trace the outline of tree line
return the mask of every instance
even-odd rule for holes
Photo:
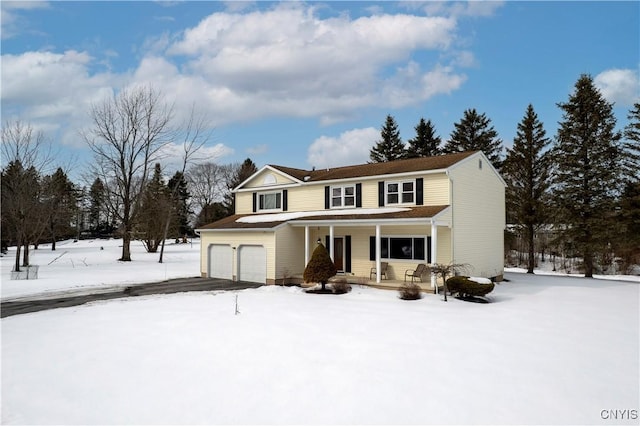
[[[122,91],[93,105],[89,112],[92,125],[81,134],[94,156],[81,184],[71,182],[64,167],[53,167],[54,157],[43,133],[20,121],[5,123],[2,128],[2,243],[17,246],[15,269],[29,265],[29,247],[50,241],[54,250],[56,241],[65,238],[115,236],[123,238],[122,261],[131,261],[130,241],[140,239],[149,252],[158,252],[161,263],[165,241],[170,237],[179,240],[197,228],[235,213],[235,199],[231,190],[258,170],[249,157],[243,163],[219,164],[199,157],[199,150],[210,138],[210,124],[193,109],[186,120],[175,120],[172,106],[151,86]],[[623,131],[617,130],[612,104],[605,100],[589,75],[581,75],[567,101],[556,104],[564,113],[554,138],[549,138],[532,105],[526,108],[511,147],[505,149],[489,118],[475,109],[467,109],[445,142],[438,136],[432,121],[421,118],[415,129],[415,136],[403,143],[394,118],[389,114],[381,130],[381,137],[370,150],[370,162],[378,162],[477,150],[485,154],[505,180],[508,230],[505,243],[509,249],[515,237],[524,242],[528,272],[533,272],[536,251],[567,254],[582,258],[585,275],[604,270],[616,257],[625,265],[640,264],[640,104],[629,111],[629,123]],[[180,147],[179,164],[169,171],[162,150],[170,144]]]
[[[414,137],[403,143],[395,119],[389,114],[381,130],[381,136],[370,152],[370,162],[378,162],[475,150],[482,151],[501,174],[506,184],[506,208],[508,229],[505,236],[505,247],[508,251],[516,238],[524,242],[527,272],[534,273],[537,250],[555,257],[560,254],[581,259],[580,268],[587,277],[610,270],[615,262],[624,271],[640,263],[640,104],[636,102],[628,114],[629,124],[622,130],[617,130],[613,107],[595,86],[591,75],[581,75],[567,101],[557,103],[563,114],[554,138],[549,137],[533,106],[529,104],[517,128],[512,147],[505,149],[489,118],[473,109],[467,109],[444,144],[430,120],[420,119]]]

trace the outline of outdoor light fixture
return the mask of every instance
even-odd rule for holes
[[[317,240],[317,244],[321,244],[321,240],[319,237]]]

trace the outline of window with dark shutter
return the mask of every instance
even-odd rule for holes
[[[357,183],[355,187],[356,193],[356,207],[358,208],[362,207],[362,185],[361,183]]]
[[[288,190],[286,189],[285,188],[282,192],[282,209],[283,211],[287,211],[288,209]]]
[[[385,206],[385,202],[384,197],[385,199],[385,185],[384,181],[380,181],[382,182],[378,182],[378,206],[381,207]]]
[[[416,199],[415,204],[418,205],[423,205],[424,203],[424,197],[423,182],[423,178],[417,178],[416,181]]]

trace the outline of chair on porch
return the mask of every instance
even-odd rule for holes
[[[415,270],[406,270],[404,276],[404,282],[406,282],[407,278],[407,277],[411,277],[411,282],[413,283],[416,278],[420,279],[420,282],[423,282],[422,277],[424,275],[429,271],[429,269],[427,265],[423,263],[419,263],[421,264],[418,264]]]
[[[389,262],[381,262],[381,269],[380,278],[384,277],[384,279],[388,279],[387,275],[388,263]],[[377,274],[376,268],[374,265],[374,267],[370,269],[370,280],[372,280],[372,277]]]

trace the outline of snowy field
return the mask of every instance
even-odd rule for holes
[[[430,294],[418,301],[401,301],[396,292],[354,286],[352,292],[341,296],[304,294],[300,288],[273,286],[233,292],[203,292],[128,298],[10,317],[2,319],[2,424],[639,424],[640,282],[520,274],[511,271],[489,297],[493,303],[475,304]],[[157,280],[157,255],[147,258],[135,250],[132,264],[113,262],[113,255],[102,267],[87,254],[69,249],[66,267],[70,275],[79,268],[74,260],[86,257],[87,269],[102,278],[93,284],[118,285],[117,279]],[[186,276],[197,275],[199,263],[195,245],[170,245],[167,274],[178,274],[179,267],[191,266]],[[48,279],[41,268],[45,291],[69,291],[91,283],[73,279],[73,284],[54,283],[68,274],[50,269]],[[2,260],[3,299],[5,292],[5,256]],[[235,314],[236,295],[240,314]],[[137,273],[122,273],[127,267]]]
[[[185,244],[175,244],[171,241],[167,242],[162,265],[158,263],[159,253],[147,253],[140,241],[132,241],[131,246],[132,262],[119,262],[122,252],[122,239],[101,240],[64,241],[56,243],[56,251],[51,251],[51,244],[41,244],[38,250],[30,249],[30,263],[38,266],[38,280],[10,280],[11,273],[15,260],[15,247],[10,248],[8,254],[0,258],[1,300],[13,300],[24,297],[51,297],[71,293],[75,294],[126,287],[135,284],[160,281],[168,279],[200,276],[200,239],[194,239]]]

